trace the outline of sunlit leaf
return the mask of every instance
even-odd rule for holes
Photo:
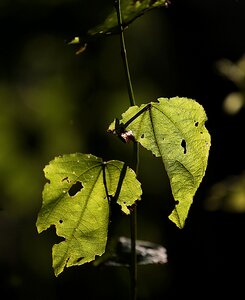
[[[210,146],[210,136],[204,124],[207,119],[205,112],[202,106],[195,101],[191,99],[175,97],[170,99],[162,98],[158,99],[158,102],[153,102],[139,106],[132,106],[123,114],[119,126],[115,121],[109,126],[109,131],[116,133],[127,141],[124,137],[128,138],[128,134],[132,138],[132,137],[144,147],[152,152],[156,157],[162,157],[163,162],[169,178],[172,191],[176,204],[174,209],[169,217],[179,228],[183,227],[195,194],[205,174]]]
[[[54,225],[58,236],[65,239],[59,243],[53,246],[53,268],[57,277],[65,267],[80,265],[95,259],[95,256],[103,254],[106,246],[109,215],[109,200],[115,197],[123,212],[130,213],[129,208],[135,201],[140,199],[141,193],[141,188],[140,184],[137,180],[133,170],[125,166],[125,164],[119,161],[113,161],[103,162],[101,158],[96,157],[92,155],[80,154],[79,153],[57,157],[53,160],[45,167],[44,171],[45,175],[49,182],[45,184],[43,192],[43,202],[42,207],[39,213],[36,225],[39,233]]]
[[[125,27],[138,17],[148,11],[158,7],[164,6],[169,2],[166,0],[137,0],[121,0],[121,7],[123,22],[123,26]],[[103,23],[90,30],[89,30],[88,34],[92,36],[97,35],[101,35],[101,36],[110,34],[116,31],[118,27],[118,23],[117,16],[115,8],[113,8],[112,12],[108,15]]]

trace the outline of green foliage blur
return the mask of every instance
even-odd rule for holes
[[[83,267],[67,269],[59,278],[55,279],[52,268],[51,245],[58,241],[53,228],[38,236],[35,225],[42,198],[42,190],[45,183],[43,168],[51,160],[60,154],[77,152],[91,153],[106,160],[114,159],[130,161],[132,148],[106,133],[107,126],[129,106],[118,36],[112,36],[89,43],[85,52],[80,55],[75,54],[76,48],[66,44],[72,37],[86,33],[88,29],[101,22],[113,5],[113,1],[63,0],[42,1],[18,0],[14,1],[0,0],[0,166],[0,185],[1,189],[0,212],[0,291],[10,299],[60,299],[80,297],[84,299],[106,298],[111,299],[129,299],[129,279],[127,270],[115,268],[98,269],[89,264]],[[193,203],[185,228],[181,231],[167,219],[172,198],[167,177],[160,161],[141,148],[140,180],[142,184],[144,196],[138,206],[138,238],[162,244],[168,249],[168,264],[161,266],[143,266],[139,268],[139,299],[176,299],[180,297],[195,298],[226,295],[235,298],[243,292],[242,272],[245,266],[244,257],[245,246],[243,240],[245,221],[244,211],[239,212],[219,209],[210,209],[210,192],[217,182],[225,182],[221,192],[231,191],[226,187],[231,183],[225,179],[244,173],[244,149],[242,136],[244,125],[244,106],[235,114],[228,114],[223,109],[223,100],[232,92],[241,92],[240,87],[220,75],[216,63],[222,59],[238,61],[245,52],[244,35],[245,2],[241,0],[196,1],[192,0],[172,0],[168,8],[154,10],[135,21],[126,31],[126,43],[137,104],[153,101],[159,97],[183,96],[195,99],[204,106],[209,119],[206,125],[212,136],[212,143],[207,172]],[[129,219],[120,213],[115,205],[111,218],[110,235],[129,235]]]

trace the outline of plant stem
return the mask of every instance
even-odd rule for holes
[[[120,31],[121,52],[123,63],[125,70],[127,80],[128,96],[129,94],[130,105],[133,106],[135,105],[135,100],[130,73],[129,68],[127,56],[127,53],[125,43],[124,32],[122,16],[121,9],[121,4],[120,0],[115,0],[114,4],[116,9],[118,21],[118,23]]]
[[[137,231],[137,206],[135,205],[130,215],[130,222],[131,242],[131,266],[130,270],[131,278],[131,298],[132,300],[136,300],[137,298],[137,255],[136,251]],[[135,163],[134,168],[136,175],[138,174],[139,160],[139,150],[138,143],[134,141],[133,148],[133,162]]]
[[[130,221],[131,243],[131,260],[130,273],[131,281],[130,279],[131,285],[131,300],[137,300],[137,255],[136,251],[137,229],[137,210],[135,205],[130,215]],[[114,4],[116,9],[118,22],[120,33],[121,54],[124,67],[126,75],[128,93],[131,107],[135,105],[135,99],[132,84],[129,68],[126,48],[124,36],[123,20],[122,19],[121,4],[120,0],[115,0]],[[138,172],[139,160],[139,150],[138,143],[134,141],[133,148],[133,167],[137,176]]]

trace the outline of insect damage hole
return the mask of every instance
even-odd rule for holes
[[[68,177],[66,177],[62,179],[62,182],[67,181],[65,182],[70,183],[70,179],[69,181]]]
[[[84,258],[85,257],[79,257],[76,261],[76,263],[80,263]]]
[[[79,181],[78,181],[72,185],[68,192],[69,196],[75,196],[83,187],[82,183]]]
[[[186,154],[187,150],[186,145],[186,141],[183,139],[181,142],[181,146],[182,146],[184,150],[184,154]]]

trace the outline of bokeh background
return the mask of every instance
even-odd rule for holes
[[[38,235],[35,224],[42,199],[42,191],[45,180],[43,173],[44,166],[57,155],[76,152],[89,153],[108,159],[131,160],[132,146],[123,144],[105,131],[115,117],[119,117],[129,106],[125,78],[121,60],[119,38],[114,36],[89,43],[86,51],[80,55],[75,55],[76,48],[65,43],[72,37],[84,34],[87,30],[101,21],[113,5],[113,0],[102,1],[74,0],[0,0],[0,191],[0,292],[8,299],[121,299],[129,299],[129,275],[127,270],[119,268],[96,268],[90,264],[67,269],[57,278],[52,274],[51,247],[57,240],[53,229]],[[183,96],[195,99],[204,106],[208,117],[207,127],[212,137],[212,143],[207,171],[203,181],[195,197],[184,229],[180,230],[167,219],[171,194],[168,181],[161,161],[141,148],[140,180],[143,186],[144,195],[138,205],[138,238],[165,245],[168,253],[168,263],[164,265],[146,266],[139,267],[139,299],[177,299],[181,297],[196,299],[227,296],[235,299],[244,294],[245,247],[244,242],[245,219],[244,126],[245,70],[243,56],[245,52],[244,28],[245,16],[245,1],[241,0],[173,0],[168,8],[157,9],[146,14],[132,23],[126,32],[126,42],[137,105],[163,97]],[[116,209],[109,228],[113,236],[129,235],[129,219]]]

